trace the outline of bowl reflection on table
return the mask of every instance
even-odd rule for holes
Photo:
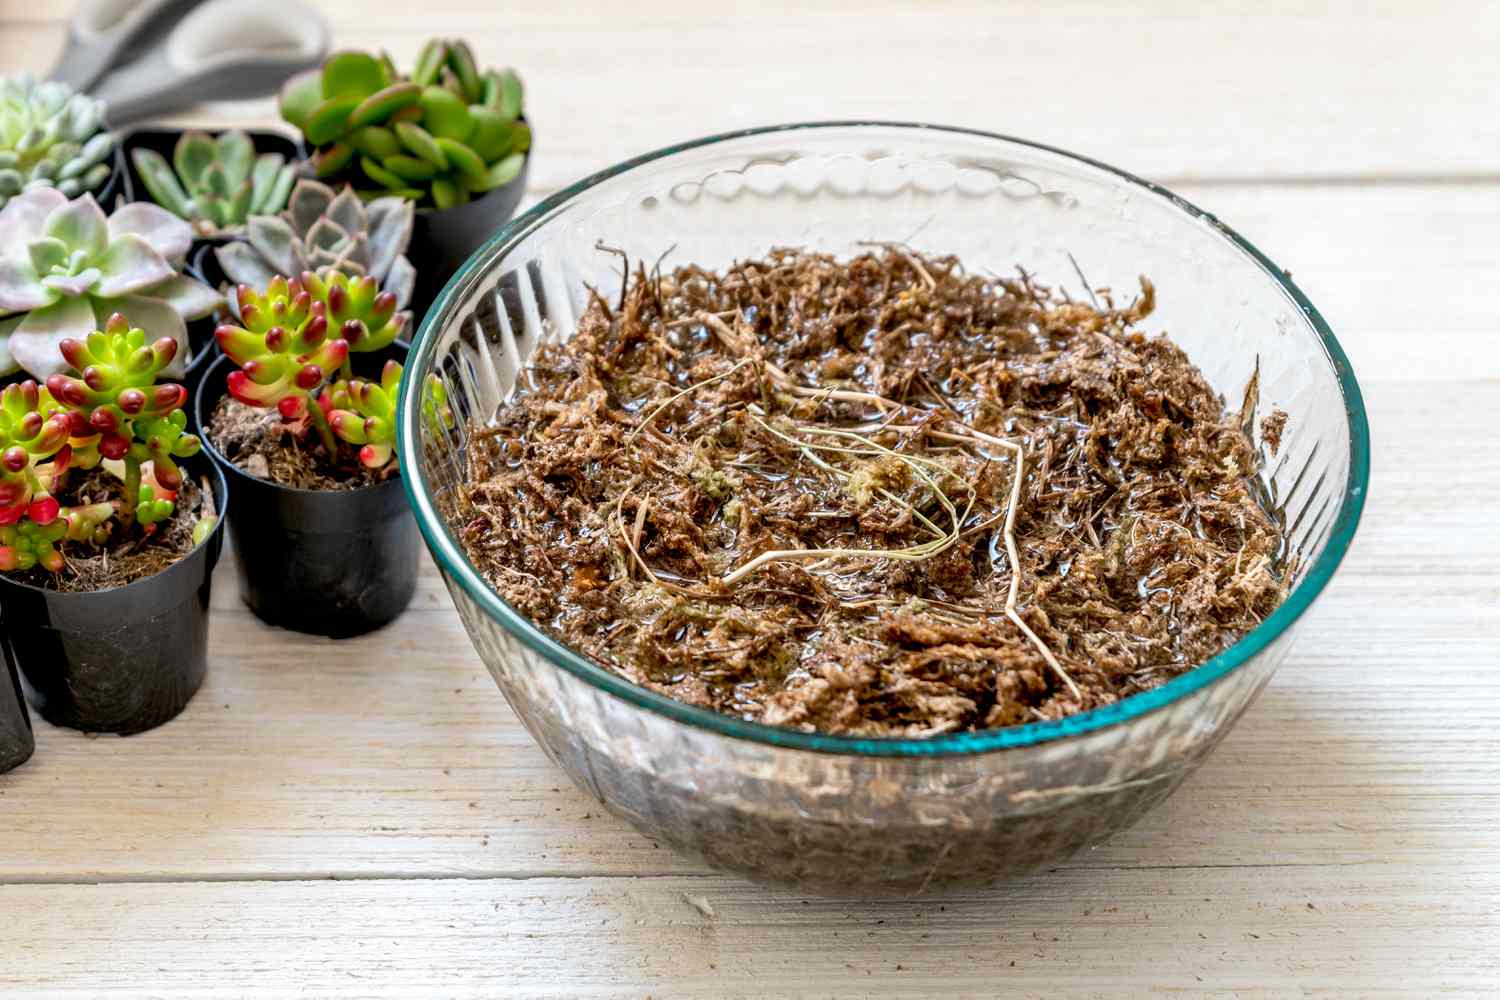
[[[422,392],[403,393],[400,436],[403,476],[418,519],[475,647],[527,730],[576,783],[647,834],[756,880],[819,892],[861,895],[917,892],[983,884],[1030,871],[1106,839],[1164,800],[1221,740],[1287,655],[1297,621],[1330,579],[1355,533],[1368,476],[1368,432],[1359,391],[1344,355],[1316,311],[1277,267],[1218,222],[1174,196],[1101,164],[1014,139],[929,126],[845,123],[785,127],[714,137],[634,159],[562,191],[514,222],[472,258],[443,293],[416,338],[407,373],[409,387],[440,378],[457,415],[455,427],[419,420]],[[1143,273],[1158,287],[1158,307],[1147,328],[1168,331],[1233,406],[1259,364],[1260,409],[1286,408],[1291,423],[1263,478],[1268,496],[1285,521],[1297,581],[1283,607],[1222,655],[1161,687],[1059,722],[915,740],[826,736],[744,722],[647,692],[563,646],[499,599],[462,553],[456,508],[469,426],[491,418],[539,340],[570,335],[592,288],[618,289],[621,248],[632,261],[690,263],[714,269],[787,245],[850,256],[869,240],[901,241],[925,252],[956,255],[971,272],[1013,273],[1020,264],[1041,281],[1083,294],[1078,275],[1129,294]]]

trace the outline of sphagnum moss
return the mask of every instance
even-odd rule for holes
[[[923,257],[904,247],[883,245],[849,261],[788,249],[716,274],[696,267],[631,275],[614,307],[596,294],[570,341],[542,346],[493,423],[472,435],[463,543],[500,594],[567,643],[637,682],[685,701],[772,724],[856,735],[928,735],[1062,717],[1157,685],[1221,651],[1270,612],[1284,595],[1279,527],[1256,502],[1257,454],[1242,425],[1175,344],[1137,330],[1155,301],[1149,282],[1130,306],[1078,304],[1030,280],[971,277],[954,258]]]

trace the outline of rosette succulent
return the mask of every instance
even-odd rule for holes
[[[417,277],[414,267],[404,255],[413,235],[414,203],[400,197],[388,196],[364,202],[347,185],[338,193],[318,180],[302,179],[293,187],[285,210],[276,215],[252,216],[245,228],[245,239],[215,249],[216,260],[232,282],[263,290],[275,275],[299,275],[308,270],[325,277],[336,271],[352,277],[372,277],[383,290],[395,295],[397,310],[406,308]]]
[[[108,159],[114,148],[114,137],[103,129],[104,104],[59,82],[39,82],[27,72],[19,75],[0,77],[0,208],[23,191],[38,187],[53,187],[70,197],[99,188],[112,171]]]
[[[70,201],[55,188],[38,188],[12,198],[0,213],[0,376],[20,369],[40,379],[63,370],[64,360],[59,348],[66,339],[83,340],[115,312],[124,315],[132,326],[150,330],[175,342],[177,349],[164,375],[183,375],[188,351],[186,322],[206,316],[224,304],[216,290],[179,273],[193,236],[190,225],[162,208],[144,202],[125,205],[108,218],[89,194]]]
[[[361,463],[374,470],[385,469],[395,456],[396,424],[395,415],[403,369],[399,362],[391,360],[384,365],[379,383],[358,379],[337,382],[318,401],[325,409],[329,425],[336,436],[343,441],[360,447],[359,456]]]
[[[26,570],[38,564],[56,573],[64,566],[57,544],[68,541],[100,545],[114,530],[154,532],[157,524],[171,516],[182,476],[176,461],[199,452],[200,439],[184,432],[183,386],[155,381],[175,356],[176,342],[167,336],[147,344],[145,333],[117,314],[83,341],[65,339],[60,350],[77,373],[51,375],[43,389],[30,379],[0,391],[0,570]],[[122,479],[118,499],[63,508],[55,498],[70,468],[94,468],[102,461]],[[195,542],[207,534],[194,529]]]
[[[224,324],[215,333],[220,347],[241,369],[228,374],[227,386],[230,396],[242,403],[260,408],[276,407],[286,421],[307,421],[316,430],[329,457],[338,456],[337,440],[328,418],[335,407],[318,397],[336,389],[342,402],[352,405],[349,353],[376,351],[392,344],[405,326],[406,313],[396,312],[394,295],[380,290],[373,277],[351,278],[337,271],[325,279],[306,271],[296,280],[276,275],[263,293],[242,285],[238,291],[238,309],[241,325]]]
[[[170,364],[178,345],[167,336],[146,345],[144,331],[130,328],[123,315],[113,315],[102,331],[93,331],[85,341],[65,340],[60,351],[78,375],[53,374],[45,382],[51,397],[74,414],[73,436],[98,435],[97,449],[104,458],[153,462],[157,483],[174,490],[182,483],[174,458],[190,456],[198,451],[198,439],[182,433],[186,418],[181,408],[186,399],[186,389],[174,383],[156,384],[156,377]]]
[[[465,42],[435,39],[426,43],[410,76],[400,76],[389,58],[355,51],[334,52],[320,68],[289,79],[281,94],[281,114],[317,148],[312,161],[317,177],[353,178],[363,196],[394,194],[442,210],[466,203],[474,196],[505,185],[520,175],[531,140],[530,128],[522,119],[523,88],[519,78],[512,70],[481,72]]]
[[[216,138],[204,132],[185,132],[176,143],[171,164],[157,151],[142,147],[131,150],[131,158],[153,201],[194,225],[198,232],[210,235],[241,226],[250,216],[277,213],[285,206],[295,178],[295,166],[287,163],[282,153],[270,152],[256,155],[251,137],[241,130],[225,131]]]
[[[55,516],[56,502],[51,500],[37,472],[38,466],[55,457],[68,446],[72,423],[68,415],[54,407],[50,398],[43,402],[44,392],[31,380],[7,386],[0,393],[0,524],[12,524],[29,514],[44,524]],[[70,451],[60,461],[66,467]]]
[[[313,296],[300,280],[276,276],[262,293],[241,285],[237,301],[241,327],[226,323],[218,328],[215,336],[222,350],[242,369],[229,374],[227,384],[232,398],[255,407],[277,407],[284,418],[294,419],[306,412],[309,394],[319,388],[330,374],[338,371],[346,363],[350,345],[346,340],[331,334],[327,303]]]

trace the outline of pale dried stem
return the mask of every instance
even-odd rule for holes
[[[897,253],[918,273],[930,291],[936,290],[937,284],[918,257],[904,244],[884,241],[860,241],[855,245],[878,247]]]
[[[878,454],[892,456],[907,465],[932,491],[955,521],[952,530],[929,542],[899,550],[827,549],[805,550],[776,550],[765,552],[725,576],[721,582],[730,586],[773,561],[839,558],[892,558],[917,561],[939,555],[963,536],[962,520],[966,520],[976,498],[973,490],[965,512],[960,518],[951,500],[920,467],[925,464],[951,476],[953,471],[932,460],[898,453],[860,435],[876,430],[917,430],[916,426],[902,427],[885,423],[857,428],[798,428],[811,432],[861,441],[865,450],[811,444],[783,434],[751,414],[765,430],[797,447],[804,454],[810,449],[856,454]],[[1076,699],[1082,700],[1082,692],[1047,645],[1025,621],[1018,609],[1021,563],[1015,532],[1024,476],[1024,450],[1019,443],[982,432],[951,415],[943,419],[962,433],[925,428],[926,432],[937,439],[972,444],[981,443],[1005,449],[1014,458],[1015,468],[1002,531],[1011,573],[1004,613],[1035,647],[1053,672],[1063,681]],[[742,356],[741,362],[718,378],[725,377],[755,356],[777,387],[802,397],[871,404],[883,412],[907,410],[908,406],[875,394],[860,391],[809,387],[796,383],[783,369],[757,356],[748,343],[717,313],[699,312],[693,319],[709,327],[730,348]],[[877,244],[902,254],[932,289],[937,285],[921,262],[898,244]],[[669,405],[695,385],[662,405]]]
[[[975,498],[972,492],[964,512],[960,514],[950,499],[924,471],[912,456],[903,455],[872,442],[865,442],[870,448],[856,449],[801,441],[777,430],[752,412],[750,417],[766,432],[804,452],[810,449],[849,454],[875,454],[892,457],[903,463],[930,488],[953,520],[953,529],[926,543],[895,550],[881,549],[828,548],[771,550],[763,553],[721,578],[724,584],[729,587],[774,561],[824,560],[835,558],[887,558],[909,561],[919,561],[941,553],[954,544],[960,536],[963,522],[971,511]]]
[[[616,503],[613,515],[610,519],[614,528],[618,531],[625,547],[647,578],[655,585],[672,592],[690,596],[690,591],[660,579],[641,556],[638,546],[648,511],[649,497],[638,506],[635,520],[633,537],[631,531],[625,522],[623,514],[623,504],[630,495],[638,479],[632,481],[621,494]]]
[[[654,408],[626,437],[626,442],[630,443],[665,409],[698,389],[723,380],[751,362],[750,358],[745,358],[723,373],[700,381],[676,393]]]
[[[648,514],[650,499],[649,492],[638,505],[633,532],[633,549],[639,550],[644,527]]]

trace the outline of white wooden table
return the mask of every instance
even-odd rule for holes
[[[1359,540],[1283,671],[1222,748],[1168,805],[1101,848],[1018,885],[950,898],[878,904],[821,901],[754,889],[645,840],[574,789],[531,743],[483,671],[430,565],[410,612],[376,636],[335,643],[263,627],[240,603],[227,565],[215,583],[210,679],[181,719],[142,737],[93,739],[40,724],[35,761],[0,780],[0,995],[11,996],[870,996],[973,995],[1494,996],[1500,993],[1500,452],[1493,432],[1500,405],[1500,6],[1489,0],[1385,4],[1269,2],[1108,4],[866,2],[846,10],[767,0],[735,12],[713,3],[504,4],[466,0],[395,4],[324,0],[339,45],[387,48],[405,64],[429,33],[469,35],[483,59],[521,67],[537,132],[534,197],[632,153],[710,131],[786,120],[867,116],[970,124],[1072,147],[1165,183],[1220,215],[1292,272],[1340,335],[1366,391],[1375,438],[1372,493]],[[64,5],[0,0],[0,69],[45,68],[61,41]],[[252,123],[272,114],[267,103],[203,110],[199,118]]]

